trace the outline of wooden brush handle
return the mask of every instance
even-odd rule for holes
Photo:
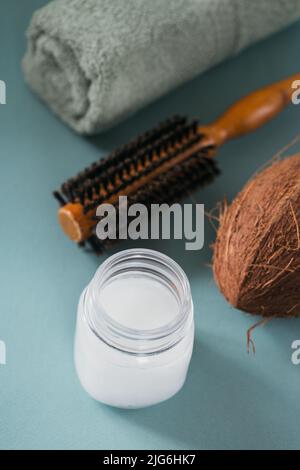
[[[200,127],[199,131],[204,133],[208,144],[219,146],[229,140],[251,132],[262,126],[282,111],[291,101],[292,95],[295,91],[292,85],[295,80],[300,80],[300,73],[286,79],[260,89],[241,99],[227,110],[217,121],[210,125]]]

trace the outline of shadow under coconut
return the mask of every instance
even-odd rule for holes
[[[266,385],[263,375],[253,375],[253,362],[249,362],[249,367],[244,367],[231,357],[224,356],[219,346],[214,349],[213,345],[218,343],[218,337],[207,336],[196,340],[194,352],[186,384],[176,396],[157,406],[139,410],[123,410],[111,409],[111,414],[117,414],[125,420],[133,422],[142,428],[151,428],[158,434],[177,441],[180,448],[193,449],[232,449],[257,448],[260,442],[272,445],[272,436],[266,427],[256,399],[258,389],[265,388],[266,394],[271,392]]]

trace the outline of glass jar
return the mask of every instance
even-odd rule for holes
[[[118,253],[110,257],[99,267],[90,283],[83,292],[79,301],[75,339],[75,365],[81,383],[85,390],[95,399],[109,405],[125,408],[138,408],[153,405],[169,398],[179,391],[184,384],[193,349],[194,329],[193,306],[189,282],[184,272],[177,263],[162,253],[146,249],[130,249]],[[103,295],[108,288],[108,295]]]

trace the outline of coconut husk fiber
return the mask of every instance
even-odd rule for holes
[[[219,288],[226,298],[234,307],[253,314],[259,314],[265,317],[295,317],[300,316],[300,153],[273,164],[255,176],[244,188],[229,207],[225,207],[220,217],[220,224],[214,249],[213,270],[215,279]]]

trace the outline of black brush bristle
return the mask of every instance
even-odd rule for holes
[[[220,172],[214,160],[195,153],[180,165],[176,165],[171,169],[155,178],[144,188],[139,190],[135,194],[128,198],[128,202],[132,203],[141,202],[145,204],[169,202],[170,204],[178,201],[198,187],[211,183]]]

